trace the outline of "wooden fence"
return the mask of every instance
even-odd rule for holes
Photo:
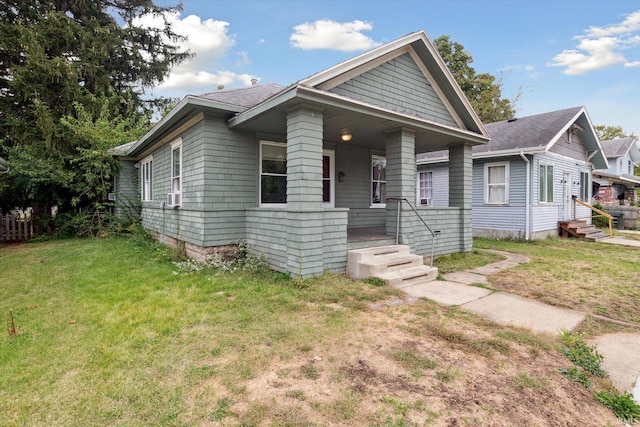
[[[0,242],[10,242],[23,241],[33,237],[33,225],[31,217],[29,217],[8,213],[6,214],[0,214]]]

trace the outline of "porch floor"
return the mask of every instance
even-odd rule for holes
[[[382,226],[378,227],[367,227],[347,228],[347,243],[369,241],[395,239],[395,238],[386,234],[386,226]]]

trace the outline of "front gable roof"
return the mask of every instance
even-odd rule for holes
[[[444,148],[453,143],[467,142],[473,144],[484,144],[489,138],[488,133],[436,50],[422,30],[377,48],[299,81],[254,107],[240,113],[229,120],[229,128],[276,134],[286,134],[286,111],[302,103],[325,110],[324,123],[325,138],[336,138],[342,128],[348,127],[363,140],[371,141],[392,127],[408,127],[416,130],[416,148],[425,151]],[[392,90],[385,85],[402,86],[407,75],[396,74],[390,79],[381,81],[365,80],[386,64],[388,69],[396,67],[392,72],[399,72],[398,66],[387,64],[400,59],[404,62],[401,66],[422,80],[421,87],[432,92],[431,98],[419,92],[417,101],[406,102],[412,97],[416,97],[416,87],[395,87],[395,101],[390,102]],[[343,89],[350,81],[362,86],[361,97]],[[429,98],[432,103],[428,106],[414,107],[420,103],[428,104]],[[440,114],[429,114],[435,111]]]
[[[579,133],[590,161],[594,164],[595,168],[607,168],[608,164],[601,145],[585,107],[575,107],[541,114],[487,124],[486,127],[492,138],[488,145],[473,148],[474,156],[479,158],[523,152],[529,154],[548,152],[570,128],[575,128]]]
[[[421,118],[472,131],[488,136],[479,118],[442,59],[424,31],[418,31],[345,61],[300,81],[300,85],[339,94],[345,94],[341,87],[350,82],[370,87],[377,96],[360,97],[361,101],[369,102],[398,112],[411,114]],[[446,110],[447,118],[438,117],[423,111],[407,108],[407,101],[419,95],[421,104],[432,103],[424,108],[433,111],[441,106]],[[398,94],[404,95],[403,104],[384,102],[385,98],[395,98]],[[381,74],[388,73],[387,79],[372,77],[376,73]],[[389,86],[396,86],[393,92]],[[409,81],[414,84],[405,84]],[[349,96],[354,96],[352,91]]]
[[[634,137],[627,137],[625,138],[620,138],[612,140],[602,141],[601,143],[603,147],[605,154],[608,159],[616,159],[629,154],[631,160],[635,163],[640,163],[640,148],[638,144],[638,139]]]
[[[425,149],[441,149],[453,143],[485,144],[489,135],[435,48],[423,31],[418,31],[353,58],[287,87],[271,84],[186,96],[144,136],[130,147],[127,156],[138,158],[168,139],[187,123],[194,123],[205,111],[226,115],[230,129],[260,132],[266,134],[286,134],[286,110],[304,103],[325,109],[325,136],[331,140],[347,122],[355,126],[363,139],[387,130],[392,126],[416,129],[416,146]],[[368,84],[367,91],[381,90],[378,97],[364,96],[356,97],[344,92],[344,85],[351,81],[359,84],[384,67],[396,73],[402,68],[411,74],[422,90],[415,101],[417,87],[401,87],[391,90],[383,84]],[[389,84],[401,84],[406,77],[397,73]],[[396,97],[395,102],[385,102],[391,98],[392,92]]]
[[[473,158],[485,158],[509,156],[524,154],[532,154],[548,152],[572,126],[576,125],[590,160],[596,169],[608,168],[608,164],[601,145],[585,107],[576,107],[561,110],[487,124],[485,126],[491,137],[489,144],[473,146]],[[418,163],[433,163],[445,161],[449,158],[446,151],[422,154],[418,156]]]

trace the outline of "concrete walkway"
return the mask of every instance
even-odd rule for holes
[[[585,320],[585,313],[573,310],[551,306],[537,301],[502,292],[495,292],[485,287],[489,284],[487,276],[528,261],[528,257],[501,251],[491,251],[505,257],[505,260],[467,271],[445,274],[444,279],[402,288],[410,298],[427,298],[443,305],[454,305],[500,324],[527,328],[536,333],[558,334],[563,330],[573,331]],[[632,392],[634,399],[640,403],[640,334],[611,334],[594,339],[598,352],[604,356],[603,368],[609,375],[613,383],[619,390]],[[601,242],[615,244],[625,244],[616,239],[606,239]],[[640,247],[640,241],[629,240],[626,242],[637,242]]]

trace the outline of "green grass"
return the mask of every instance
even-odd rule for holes
[[[401,296],[401,292],[374,281],[352,281],[343,275],[327,274],[315,279],[299,280],[271,272],[230,274],[210,269],[182,273],[171,261],[165,248],[146,240],[104,239],[55,241],[0,247],[0,308],[3,318],[12,309],[17,336],[0,331],[0,417],[1,426],[44,425],[86,426],[191,425],[424,425],[436,419],[444,424],[455,419],[468,420],[479,414],[473,408],[446,409],[451,394],[463,383],[480,393],[491,393],[498,385],[505,390],[505,399],[517,398],[525,388],[529,394],[564,396],[548,378],[558,375],[558,342],[513,328],[501,327],[462,310],[425,301],[372,311],[369,305]],[[479,246],[525,253],[545,269],[540,271],[525,264],[498,274],[498,282],[518,284],[521,293],[546,295],[535,274],[563,275],[564,258],[592,260],[593,244],[557,242],[525,243],[479,240]],[[634,287],[624,281],[627,293],[616,300],[608,288],[596,285],[586,291],[598,295],[599,311],[614,314],[633,307],[611,304],[637,295]],[[452,272],[500,260],[482,249],[471,253],[446,258]],[[604,260],[602,270],[616,269],[634,257],[617,246]],[[497,418],[484,421],[508,424],[511,416],[499,407],[490,405],[482,412]],[[435,389],[444,394],[439,401],[415,402],[408,395]],[[594,283],[608,283],[600,267],[587,271]],[[571,414],[577,418],[596,401],[580,401]],[[569,294],[581,290],[576,279],[561,282]],[[399,374],[388,374],[389,365]],[[571,302],[578,294],[564,296]],[[484,368],[465,369],[476,364]]]
[[[213,377],[234,393],[242,393],[242,382],[252,378],[274,358],[285,360],[328,336],[337,339],[349,329],[349,319],[371,301],[383,300],[398,292],[388,288],[352,281],[343,276],[327,274],[321,278],[304,281],[287,280],[281,275],[228,274],[210,271],[181,274],[158,248],[136,244],[123,238],[57,241],[8,247],[0,249],[0,308],[3,318],[11,309],[19,334],[12,338],[6,333],[0,334],[0,411],[3,415],[2,425],[156,425],[179,424],[195,420],[217,420],[226,417],[234,396],[216,396],[213,409],[190,392]],[[327,304],[340,302],[344,309],[327,308]]]
[[[526,255],[532,261],[503,271],[493,276],[491,283],[492,287],[531,298],[535,298],[550,304],[579,310],[589,314],[608,317],[617,320],[640,324],[640,306],[636,303],[640,298],[640,252],[637,248],[590,242],[578,239],[561,239],[551,238],[528,242],[518,241],[483,239],[474,239],[474,247],[480,249],[496,249]]]
[[[470,252],[464,253],[458,253],[437,257],[434,262],[434,266],[438,268],[440,274],[444,274],[454,272],[471,269],[502,260],[505,258],[500,255],[484,250],[475,249]]]

